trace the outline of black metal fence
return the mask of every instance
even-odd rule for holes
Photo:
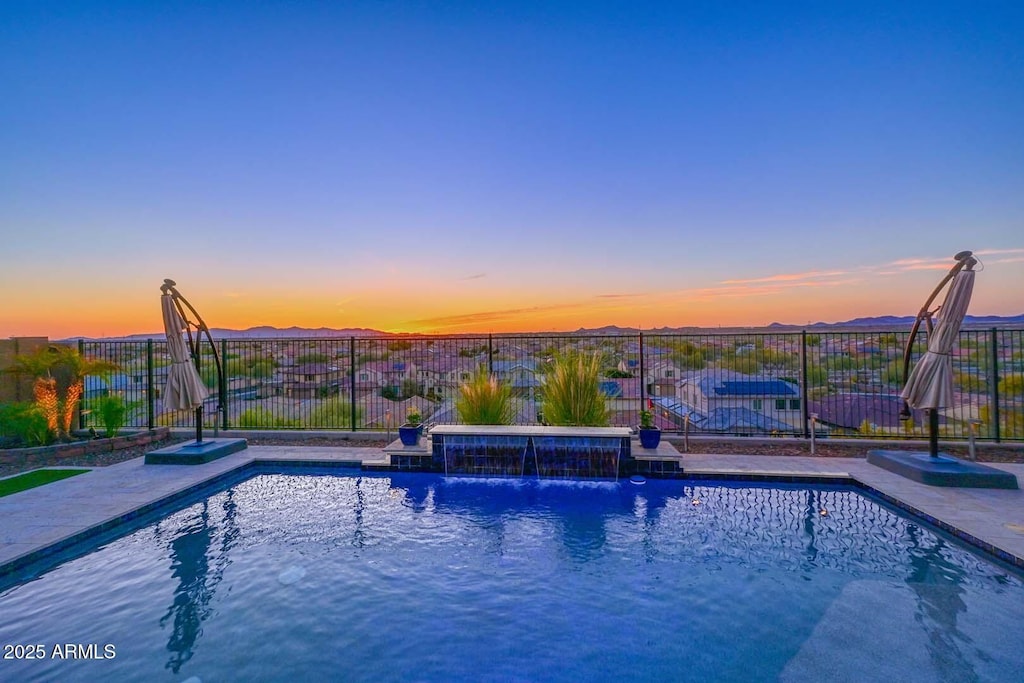
[[[204,410],[209,427],[252,429],[395,430],[413,409],[429,424],[461,422],[454,403],[461,385],[482,369],[511,388],[515,424],[540,424],[546,372],[553,358],[568,350],[600,354],[602,370],[601,389],[605,396],[612,426],[636,426],[641,409],[650,409],[662,430],[698,434],[809,437],[812,429],[820,437],[925,438],[928,428],[922,411],[901,417],[905,332],[802,332],[789,333],[602,336],[357,337],[340,339],[232,339],[217,341],[225,371],[219,387],[208,347],[199,360],[200,372],[212,391]],[[1024,329],[963,330],[953,355],[955,402],[940,411],[940,437],[961,440],[973,432],[979,440],[1007,441],[1024,440]],[[164,410],[161,397],[170,361],[164,341],[87,341],[79,344],[83,356],[116,362],[121,372],[87,379],[80,423],[82,427],[98,424],[94,404],[102,395],[119,394],[129,404],[129,427],[194,427],[193,412]],[[926,350],[927,338],[919,338],[914,350],[915,361]]]

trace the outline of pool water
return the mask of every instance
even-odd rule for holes
[[[0,644],[44,645],[44,659],[0,659],[0,680],[338,681],[869,681],[1024,681],[1024,584],[1019,576],[849,488],[718,485],[649,480],[646,484],[455,479],[423,475],[337,476],[258,474],[0,593]],[[53,657],[55,644],[95,645],[74,650],[87,659]]]

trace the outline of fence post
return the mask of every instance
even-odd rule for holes
[[[804,438],[811,438],[811,434],[809,424],[810,416],[808,402],[808,369],[807,346],[807,330],[801,330],[801,379],[800,383],[802,414],[802,421],[804,434]]]
[[[82,399],[78,401],[77,410],[77,415],[78,429],[81,430],[85,428],[84,402],[85,394],[85,377],[82,377],[83,386],[82,389]],[[78,354],[80,358],[84,359],[85,351],[84,339],[79,339],[77,346]]]
[[[493,376],[493,341],[492,334],[488,333],[488,374]]]
[[[229,429],[228,412],[227,371],[227,340],[223,338],[220,341],[220,354],[222,361],[222,366],[220,375],[219,394],[219,401],[222,408],[221,413],[221,428],[225,430]]]
[[[351,431],[356,431],[356,400],[355,393],[356,383],[355,350],[355,340],[354,336],[350,338],[349,350],[350,368],[350,407]]]
[[[644,348],[642,331],[638,331],[639,343],[639,363],[640,385],[640,410],[646,410],[645,391],[646,393],[646,380],[644,364]]]
[[[154,363],[153,348],[153,339],[147,339],[146,344],[147,380],[147,429],[152,430],[155,425]]]
[[[993,327],[990,332],[990,337],[991,371],[990,386],[992,410],[990,412],[993,423],[993,434],[995,442],[999,443],[1001,440],[1001,423],[1000,407],[999,403],[1000,399],[998,386],[1000,379],[999,375],[998,352],[999,346],[997,341],[998,329]]]

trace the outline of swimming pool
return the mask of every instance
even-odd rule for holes
[[[272,473],[241,481],[0,593],[0,645],[43,646],[43,659],[8,658],[0,660],[2,680],[254,680],[436,681],[807,680],[1020,680],[1024,675],[1024,583],[1019,576],[850,488],[703,484],[685,481],[611,482],[547,482],[494,479],[452,479],[420,474],[353,476]],[[54,658],[54,647],[70,643],[83,659]]]

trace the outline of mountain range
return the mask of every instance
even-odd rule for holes
[[[915,316],[877,316],[857,318],[843,322],[832,323],[818,322],[807,325],[794,325],[774,322],[769,325],[768,329],[776,330],[780,328],[791,329],[850,328],[868,328],[879,329],[895,327],[910,327],[915,322]],[[962,327],[983,326],[998,326],[1003,327],[1024,325],[1024,314],[1012,316],[982,316],[966,315]]]

